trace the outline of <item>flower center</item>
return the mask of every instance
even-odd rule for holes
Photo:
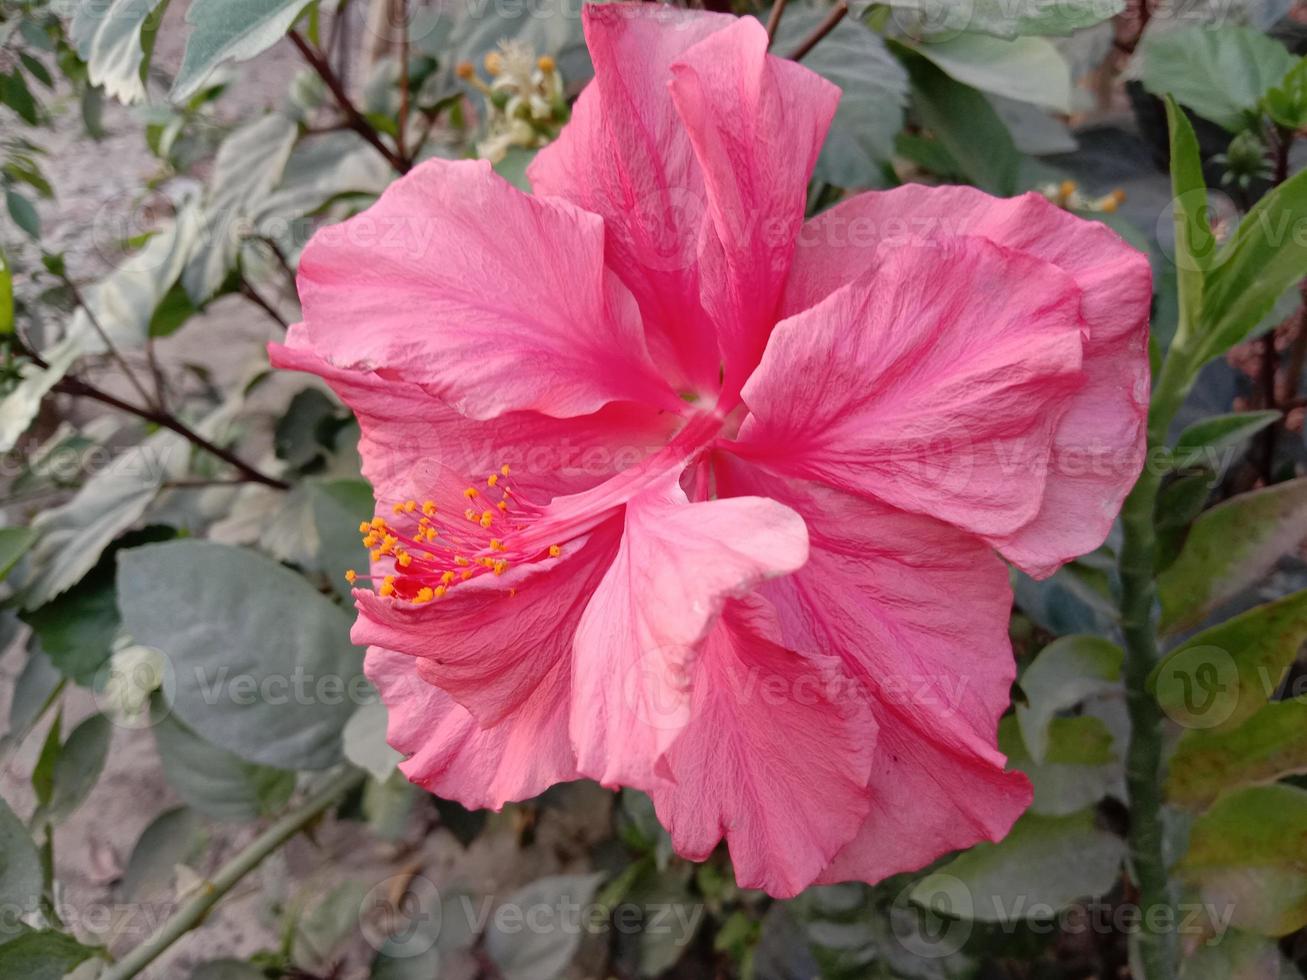
[[[506,464],[486,478],[486,487],[468,486],[462,492],[467,504],[461,515],[443,511],[430,499],[421,502],[411,499],[394,503],[392,520],[378,516],[359,525],[363,545],[369,549],[373,565],[387,558],[393,560],[393,573],[380,576],[379,594],[422,604],[441,597],[458,585],[484,575],[502,576],[513,563],[560,557],[563,548],[556,543],[545,546],[522,539],[518,534],[542,514],[544,508],[512,491],[507,483],[511,468]],[[361,576],[352,570],[345,574],[350,582],[379,576]]]

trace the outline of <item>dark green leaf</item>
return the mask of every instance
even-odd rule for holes
[[[1202,464],[1215,473],[1223,472],[1229,461],[1225,456],[1242,446],[1253,436],[1282,417],[1279,411],[1253,411],[1214,416],[1193,424],[1183,431],[1174,447],[1172,465],[1181,469]]]
[[[977,187],[1000,196],[1009,196],[1017,192],[1021,158],[1005,126],[989,102],[976,90],[949,77],[944,71],[902,45],[894,45],[893,49],[907,68],[912,87],[913,107],[923,126],[932,132]]]
[[[360,652],[349,642],[351,616],[297,574],[254,552],[209,542],[184,540],[123,551],[119,556],[119,603],[125,628],[140,643],[154,647],[169,657],[177,675],[172,711],[205,738],[249,761],[295,769],[321,769],[341,761],[341,731],[368,688],[362,677]]]
[[[32,95],[20,70],[16,67],[7,73],[0,73],[0,102],[9,106],[28,124],[34,126],[40,122],[38,105]]]
[[[19,57],[27,72],[48,89],[54,90],[54,81],[47,68],[38,59],[26,52],[20,52]]]
[[[1307,59],[1299,59],[1280,82],[1266,93],[1264,104],[1268,113],[1277,124],[1294,131],[1307,127]]]
[[[4,579],[35,541],[37,534],[30,527],[0,527],[0,580]],[[4,310],[0,307],[0,318]]]
[[[0,946],[0,980],[61,980],[83,962],[99,954],[99,950],[84,946],[68,935],[51,930],[26,932]]]
[[[10,188],[5,191],[6,205],[10,216],[15,223],[33,239],[39,239],[41,234],[41,224],[39,216],[31,202],[18,192]]]
[[[1224,791],[1251,785],[1273,782],[1283,776],[1307,772],[1307,700],[1288,700],[1267,704],[1237,728],[1227,732],[1194,730],[1186,732],[1179,742],[1168,766],[1167,794],[1170,801],[1186,806],[1201,807],[1209,804]]]
[[[180,284],[176,284],[170,289],[152,315],[149,325],[149,336],[156,338],[169,336],[181,327],[197,310],[191,301],[184,287]]]
[[[86,720],[75,729],[61,748],[54,766],[52,791],[49,804],[40,811],[40,818],[52,824],[63,822],[84,803],[98,780],[106,761],[113,729],[107,718],[97,713]]]

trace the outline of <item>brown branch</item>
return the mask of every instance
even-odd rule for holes
[[[350,99],[340,80],[325,58],[296,30],[291,30],[288,36],[308,64],[319,76],[330,91],[338,106],[345,115],[347,124],[377,150],[399,174],[406,174],[411,167],[408,163],[384,142],[376,129],[359,111]]]
[[[242,295],[260,308],[284,330],[289,330],[289,324],[273,306],[258,293],[248,281],[242,277],[240,281],[240,291]]]
[[[841,2],[831,10],[827,17],[814,29],[810,35],[799,44],[789,56],[790,60],[800,61],[841,22],[848,12],[847,3]]]
[[[768,49],[774,43],[776,34],[780,24],[786,5],[787,0],[775,0],[766,27],[768,39]]]
[[[410,92],[409,59],[410,43],[408,25],[408,13],[406,0],[399,0],[399,9],[401,21],[400,60],[401,75],[400,82],[401,101],[396,136],[397,155],[407,165],[411,165],[410,158],[405,149],[405,133],[409,114]]]
[[[146,403],[154,404],[156,408],[161,407],[149,393],[113,343],[107,332],[100,323],[96,315],[87,302],[76,283],[63,271],[55,274],[67,289],[76,305],[84,310],[91,325],[103,343],[109,355],[119,367],[127,379]]]

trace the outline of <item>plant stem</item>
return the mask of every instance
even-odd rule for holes
[[[249,281],[241,276],[239,289],[242,295],[261,309],[266,315],[280,326],[282,330],[289,330],[289,324],[273,306],[258,293]]]
[[[786,5],[786,0],[775,0],[774,4],[768,19],[766,27],[768,38],[768,48],[774,42],[776,33],[779,27]]]
[[[288,36],[305,60],[319,76],[332,94],[338,106],[345,115],[347,124],[383,155],[393,168],[400,174],[406,174],[411,166],[382,140],[378,132],[359,111],[350,99],[342,83],[326,59],[309,44],[297,30],[291,30]]]
[[[199,893],[187,901],[149,938],[100,975],[100,980],[128,980],[136,976],[180,938],[200,923],[211,909],[244,877],[303,828],[363,781],[366,775],[358,770],[350,769],[333,778],[328,784],[298,807],[276,821],[202,885]]]
[[[1147,465],[1122,510],[1123,543],[1119,558],[1122,626],[1125,644],[1124,676],[1131,730],[1126,760],[1126,783],[1130,815],[1128,840],[1131,866],[1139,891],[1139,900],[1142,911],[1139,949],[1145,980],[1173,980],[1175,956],[1170,930],[1152,931],[1149,924],[1155,921],[1152,909],[1170,907],[1170,896],[1162,844],[1160,773],[1162,753],[1162,712],[1147,683],[1159,657],[1153,620],[1155,540],[1154,512],[1162,475],[1153,465]]]
[[[789,56],[790,60],[799,61],[804,57],[833,30],[848,13],[847,3],[841,2],[831,10],[827,17],[814,29],[812,33],[799,44]]]
[[[146,403],[158,407],[134,372],[120,353],[103,327],[77,285],[68,275],[60,273],[58,277],[69,293],[75,304],[85,312],[88,320],[104,345],[108,354],[118,365],[126,378]]]
[[[176,433],[199,448],[232,466],[244,475],[248,480],[279,489],[289,489],[289,484],[279,479],[264,474],[229,451],[215,444],[190,428],[178,418],[166,412],[133,405],[80,379],[66,376],[53,386],[52,391],[59,393],[88,398],[151,422]],[[43,362],[35,361],[40,366]]]

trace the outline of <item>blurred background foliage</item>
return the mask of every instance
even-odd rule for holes
[[[0,0],[0,179],[8,220],[0,229],[0,429],[6,525],[0,531],[7,710],[0,824],[0,980],[151,975],[205,980],[576,976],[1014,978],[1160,976],[1139,948],[1140,828],[1156,817],[1169,900],[1182,912],[1167,959],[1182,978],[1296,978],[1307,959],[1307,679],[1299,649],[1307,635],[1307,444],[1305,440],[1307,197],[1298,138],[1307,122],[1307,11],[1288,0],[1202,0],[1181,4],[1095,0],[905,0],[787,5],[774,45],[838,84],[845,92],[810,190],[813,214],[850,192],[911,181],[968,183],[1000,196],[1032,191],[1115,230],[1153,258],[1155,363],[1166,357],[1146,489],[1147,589],[1157,588],[1159,664],[1128,684],[1137,646],[1122,615],[1130,527],[1044,583],[1016,575],[1011,632],[1021,671],[999,746],[1035,783],[1035,803],[1007,837],[882,884],[820,887],[786,903],[735,887],[724,848],[700,866],[676,858],[644,795],[573,783],[497,814],[474,813],[409,787],[384,741],[385,713],[362,679],[343,571],[357,562],[355,524],[372,509],[349,412],[306,377],[271,377],[261,347],[297,318],[293,270],[312,230],[364,210],[395,177],[426,157],[484,156],[519,187],[532,153],[555,136],[591,72],[574,0],[176,0]],[[571,904],[596,910],[585,929],[514,930],[493,910]],[[341,691],[270,699],[260,681],[297,675],[337,681]],[[1128,791],[1126,758],[1152,741],[1163,766]],[[213,697],[195,677],[250,676],[253,698]],[[739,0],[734,12],[768,18],[770,11]],[[1160,799],[1137,805],[1150,778]]]

